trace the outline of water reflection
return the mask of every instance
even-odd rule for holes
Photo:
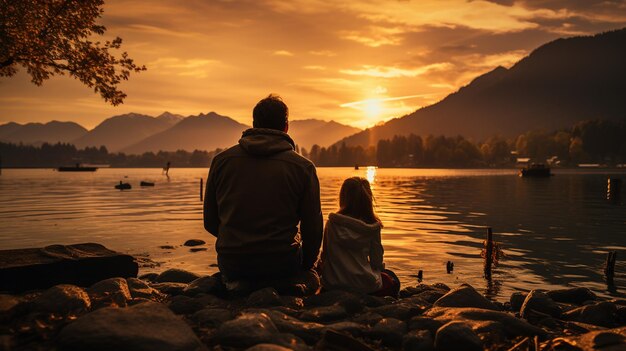
[[[383,241],[387,266],[396,271],[404,284],[416,284],[418,271],[423,271],[423,283],[443,282],[452,286],[466,281],[491,296],[506,298],[512,291],[569,286],[588,286],[600,294],[624,296],[626,260],[618,261],[612,287],[608,288],[602,272],[605,257],[609,250],[618,252],[618,257],[626,257],[626,241],[623,237],[626,207],[607,200],[607,177],[620,178],[620,174],[562,172],[548,179],[523,179],[516,176],[514,170],[439,170],[383,169],[368,167],[357,170],[350,168],[319,168],[323,215],[337,209],[339,189],[344,179],[353,176],[366,177],[372,185],[379,214],[384,224]],[[205,169],[171,169],[168,180],[159,169],[102,169],[93,174],[62,174],[48,170],[7,170],[0,177],[0,248],[32,247],[59,243],[100,242],[114,249],[147,258],[143,271],[159,271],[167,267],[185,268],[203,273],[215,272],[214,240],[204,231],[201,221],[202,209],[198,194],[198,177],[207,178]],[[495,239],[507,255],[493,271],[493,281],[487,282],[482,276],[482,260],[479,256],[487,227],[493,227]],[[200,238],[209,241],[208,251],[191,253],[182,243],[189,238]],[[134,185],[131,191],[114,191],[113,187],[121,178]],[[144,188],[137,186],[142,179],[155,180],[156,187]],[[449,275],[445,269],[448,261],[454,261],[454,269]],[[159,248],[168,245],[174,246],[170,249]]]

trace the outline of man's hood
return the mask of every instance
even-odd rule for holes
[[[277,153],[295,149],[295,144],[288,134],[277,130],[261,128],[251,128],[243,132],[242,137],[239,141],[239,145],[249,154],[259,156],[269,156]]]
[[[337,213],[330,213],[328,220],[332,224],[336,234],[336,238],[342,241],[347,241],[353,244],[356,242],[369,242],[373,236],[377,234],[381,229],[381,224],[377,222],[372,224],[366,223],[358,219]]]

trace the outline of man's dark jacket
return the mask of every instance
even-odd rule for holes
[[[294,142],[286,133],[270,129],[254,128],[245,131],[238,144],[217,155],[213,160],[209,172],[204,203],[204,225],[206,230],[217,237],[216,248],[219,262],[220,256],[245,259],[261,255],[280,262],[281,256],[290,255],[298,250],[297,233],[300,222],[302,257],[302,269],[306,270],[312,268],[317,259],[322,238],[322,229],[323,223],[320,204],[319,184],[315,167],[312,162],[294,152]]]

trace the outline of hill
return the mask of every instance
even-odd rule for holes
[[[105,120],[93,129],[83,136],[72,141],[77,147],[82,148],[89,146],[94,146],[98,147],[102,145],[106,146],[109,151],[115,152],[157,133],[164,131],[172,125],[170,120],[165,118],[159,119],[151,116],[134,113],[131,113],[112,117]]]
[[[626,34],[626,28],[590,36],[583,36],[556,40],[540,47],[508,69],[499,67],[475,79],[466,86],[451,94],[439,102],[344,139],[347,145],[357,145],[366,146],[397,135],[462,135],[478,141],[494,135],[513,136],[534,129],[557,129],[572,125],[578,121],[596,118],[613,119],[626,118]]]
[[[40,144],[46,142],[50,143],[65,142],[69,142],[87,133],[86,129],[78,124],[73,122],[66,122],[52,121],[44,124],[40,123],[29,123],[22,125],[12,122],[0,126],[0,140],[5,142],[31,144]]]
[[[338,141],[345,137],[361,131],[360,129],[350,126],[345,125],[332,121],[326,121],[314,119],[308,119],[304,120],[297,120],[289,121],[289,134],[296,143],[298,145],[305,148],[306,150],[310,150],[313,145],[316,144],[322,147],[327,147]]]
[[[229,117],[223,116],[213,112],[196,116],[189,116],[170,128],[122,149],[123,153],[140,154],[149,151],[155,152],[160,151],[175,151],[181,149],[189,151],[197,150],[204,150],[211,151],[217,148],[223,148],[231,146],[237,143],[243,131],[249,127],[234,120]]]

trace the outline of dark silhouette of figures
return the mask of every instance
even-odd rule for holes
[[[167,165],[163,168],[162,174],[164,174],[169,177],[169,171],[171,163],[169,161],[165,164]]]
[[[271,95],[257,103],[253,111],[253,128],[245,130],[238,144],[218,154],[212,161],[207,180],[204,201],[204,225],[206,230],[217,238],[216,247],[218,264],[225,286],[233,293],[246,293],[269,285],[284,294],[303,295],[315,293],[319,287],[319,277],[313,269],[317,261],[322,238],[322,216],[320,202],[319,184],[315,167],[312,162],[296,153],[294,142],[288,134],[288,108],[279,96]],[[300,239],[296,238],[300,224]]]

